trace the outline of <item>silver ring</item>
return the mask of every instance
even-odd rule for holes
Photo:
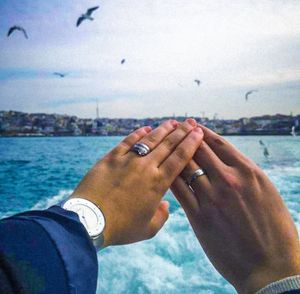
[[[198,169],[194,172],[190,178],[190,180],[188,184],[190,187],[192,183],[196,178],[197,178],[201,176],[205,175],[205,172],[200,168]]]
[[[137,143],[132,146],[131,151],[135,152],[137,155],[141,156],[145,156],[150,153],[150,149],[146,144],[142,143]]]

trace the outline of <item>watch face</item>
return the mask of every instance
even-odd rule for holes
[[[85,227],[89,234],[91,238],[99,236],[102,232],[104,228],[105,224],[105,220],[103,215],[101,211],[96,205],[89,201],[81,198],[74,198],[67,200],[63,206],[64,209],[70,210],[77,213],[79,217],[81,222]]]

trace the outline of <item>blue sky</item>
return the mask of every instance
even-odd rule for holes
[[[49,112],[73,114],[83,117],[95,117],[96,100],[99,101],[100,115],[108,117],[155,117],[175,114],[197,116],[204,112],[211,118],[216,112],[220,118],[234,118],[265,114],[300,112],[300,6],[298,0],[218,0],[214,1],[196,0],[172,0],[90,1],[54,0],[50,1],[34,0],[0,0],[0,110],[10,109],[31,112]],[[88,8],[97,5],[101,6],[94,14],[94,22],[84,21],[78,29],[75,25],[77,17]],[[27,41],[18,31],[7,39],[6,34],[9,27],[16,24],[24,26],[30,36]],[[251,89],[258,89],[246,104],[243,94]],[[62,79],[53,75],[55,71],[69,73]],[[199,79],[203,82],[198,88],[193,79]],[[126,59],[125,65],[119,64],[122,58]]]

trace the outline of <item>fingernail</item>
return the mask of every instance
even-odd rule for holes
[[[175,128],[178,126],[178,122],[175,120],[170,120],[171,125]]]
[[[144,129],[147,133],[151,132],[152,128],[150,126],[146,126]]]
[[[168,210],[170,206],[170,205],[169,201],[163,200],[161,202]]]
[[[194,127],[198,124],[197,123],[194,119],[190,118],[185,121],[187,122]]]
[[[194,129],[194,131],[199,133],[202,134],[203,134],[203,132],[201,128],[199,127],[198,127]]]

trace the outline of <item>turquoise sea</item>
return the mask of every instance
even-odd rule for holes
[[[166,225],[154,239],[136,244],[111,248],[105,250],[98,255],[99,263],[98,293],[109,294],[131,293],[136,294],[153,293],[157,294],[214,293],[235,293],[234,289],[217,273],[208,260],[197,242],[182,210],[169,191],[165,196],[171,203],[171,215]],[[74,137],[58,138],[0,138],[0,217],[5,216],[28,209],[43,209],[64,199],[69,194],[93,163],[120,141],[122,137]],[[237,147],[257,162],[270,177],[280,191],[290,210],[298,228],[300,227],[300,137],[273,137],[228,137]],[[264,158],[262,149],[259,143],[259,139],[263,140],[268,147],[270,154],[269,159]]]

